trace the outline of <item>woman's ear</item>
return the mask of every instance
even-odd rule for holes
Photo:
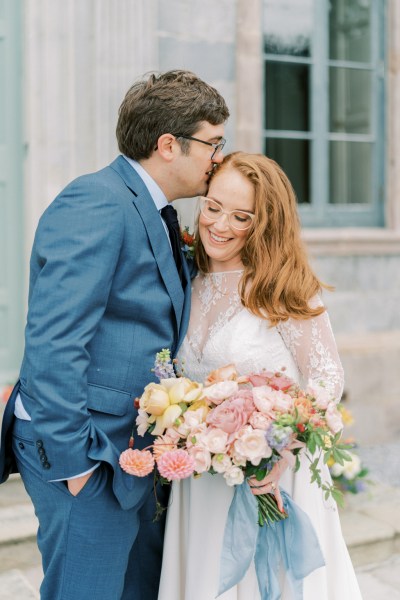
[[[171,163],[175,155],[178,148],[180,149],[179,145],[176,139],[172,134],[167,133],[162,135],[158,138],[157,145],[155,148],[163,159]]]

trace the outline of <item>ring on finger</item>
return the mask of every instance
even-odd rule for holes
[[[271,484],[271,488],[274,492],[276,489],[276,485],[273,481]]]

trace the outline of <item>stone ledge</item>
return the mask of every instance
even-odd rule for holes
[[[0,574],[0,578],[1,600],[39,600],[39,594],[23,574],[22,572],[14,568],[13,570]]]
[[[30,539],[35,539],[36,537],[38,526],[38,522],[34,512],[34,507],[30,504],[17,504],[17,505],[0,509],[0,521],[1,525],[0,530],[0,545],[5,545],[11,543],[18,543]]]

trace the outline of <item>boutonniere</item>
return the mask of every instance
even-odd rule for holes
[[[187,258],[194,258],[195,244],[195,239],[194,235],[189,232],[189,229],[186,225],[181,231],[182,250],[184,254],[185,254]]]

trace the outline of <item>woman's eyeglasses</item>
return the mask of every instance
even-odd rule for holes
[[[246,230],[251,227],[255,214],[245,211],[236,210],[230,211],[223,210],[219,203],[207,197],[200,197],[200,212],[205,218],[213,222],[218,221],[223,214],[227,215],[229,224],[233,229],[240,230]]]

